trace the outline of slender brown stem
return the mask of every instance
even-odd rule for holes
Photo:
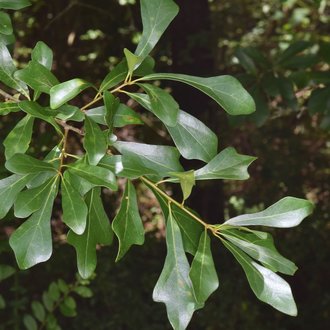
[[[65,130],[70,130],[76,132],[78,134],[83,136],[84,135],[83,131],[73,126],[69,125],[64,121],[60,120],[56,120],[58,124],[62,126]]]
[[[0,90],[0,95],[1,95],[6,99],[8,99],[15,102],[16,102],[20,101],[18,100],[11,95],[1,89]]]

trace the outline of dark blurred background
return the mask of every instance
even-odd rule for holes
[[[330,6],[327,0],[177,0],[181,11],[152,54],[156,61],[156,72],[174,72],[205,76],[228,74],[235,75],[253,95],[257,104],[257,113],[249,118],[230,118],[205,96],[186,86],[168,83],[164,85],[172,90],[182,109],[197,116],[218,134],[221,148],[233,145],[241,153],[257,156],[258,160],[250,168],[251,178],[245,182],[213,182],[209,184],[198,185],[190,199],[190,205],[211,223],[218,223],[230,216],[260,210],[287,195],[311,199],[316,205],[315,213],[296,228],[271,231],[275,238],[279,251],[298,265],[299,270],[293,278],[285,278],[292,286],[299,310],[298,317],[292,318],[279,313],[255,298],[240,267],[218,242],[213,243],[214,256],[220,279],[220,288],[211,296],[205,308],[195,313],[189,329],[225,330],[242,329],[283,330],[310,329],[319,330],[330,329],[330,280],[329,161],[330,93],[323,92],[330,84]],[[13,14],[17,40],[14,50],[15,59],[21,68],[28,63],[32,47],[41,39],[54,50],[54,74],[62,81],[78,77],[98,84],[122,57],[124,47],[134,51],[142,28],[138,3],[134,0],[33,0],[33,6]],[[139,186],[141,212],[148,231],[146,243],[143,247],[134,247],[122,261],[115,265],[116,244],[99,250],[96,276],[90,286],[94,294],[90,299],[77,299],[77,317],[67,318],[57,315],[63,329],[165,330],[170,328],[166,317],[165,306],[151,301],[152,290],[160,273],[166,255],[161,214],[154,197]],[[73,280],[76,269],[74,249],[65,244],[65,229],[60,223],[60,210],[55,208],[53,222],[55,246],[52,260],[27,271],[17,273],[12,277],[0,283],[0,292],[6,301],[6,308],[0,311],[0,329],[23,329],[18,320],[29,307],[29,300],[38,299],[53,279],[62,278],[69,282]],[[145,130],[130,127],[120,132],[120,137],[153,143],[169,144],[166,133],[153,118],[146,117],[151,127]],[[8,248],[7,239],[14,223],[10,214],[0,225],[0,260],[16,267],[13,255]],[[42,128],[33,137],[40,144],[31,152],[40,153],[55,146],[51,134]],[[0,140],[2,141],[17,121],[19,113],[0,118]],[[114,217],[119,201],[117,196],[104,196],[109,218]],[[288,57],[283,56],[283,51],[297,42],[305,41],[306,45]],[[87,94],[76,101],[79,106],[94,96]],[[0,145],[0,158],[3,165],[3,146]],[[1,176],[7,175],[1,166]]]

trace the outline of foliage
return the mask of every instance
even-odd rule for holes
[[[230,115],[248,115],[255,111],[253,99],[236,79],[230,76],[205,78],[172,73],[153,73],[154,62],[149,54],[177,13],[179,9],[172,0],[141,1],[143,32],[135,52],[124,49],[125,57],[104,79],[99,88],[84,79],[76,78],[60,83],[51,71],[53,53],[45,43],[38,42],[32,52],[32,59],[25,68],[17,71],[5,42],[0,42],[0,80],[4,85],[17,91],[18,96],[2,92],[7,100],[1,104],[0,110],[2,115],[20,111],[25,115],[4,140],[6,161],[5,166],[12,175],[0,181],[0,189],[3,218],[14,205],[15,217],[27,218],[9,238],[20,269],[26,269],[49,259],[52,253],[52,244],[50,220],[57,195],[61,196],[63,213],[62,219],[69,229],[67,240],[76,249],[78,270],[82,278],[90,278],[97,264],[96,251],[98,244],[110,245],[115,234],[119,241],[118,261],[134,244],[141,245],[144,241],[143,225],[138,212],[137,197],[132,180],[139,179],[156,195],[166,220],[167,254],[163,269],[153,292],[153,300],[165,303],[170,323],[174,329],[185,329],[195,311],[203,307],[207,299],[219,285],[212,256],[209,234],[222,242],[242,266],[252,290],[260,300],[289,315],[296,315],[297,311],[290,287],[276,272],[292,275],[296,270],[296,266],[277,252],[270,234],[253,230],[249,226],[293,227],[297,225],[312,212],[313,206],[308,201],[288,196],[259,213],[236,216],[219,225],[208,224],[181,202],[176,201],[160,187],[165,182],[180,183],[184,201],[188,198],[196,181],[217,179],[244,180],[249,177],[247,170],[255,157],[238,154],[234,148],[227,148],[218,153],[218,143],[216,135],[198,119],[181,110],[172,95],[152,82],[163,80],[173,80],[192,86],[209,96]],[[117,95],[130,97],[156,116],[166,126],[176,147],[121,141],[116,136],[117,128],[133,124],[141,124],[144,120],[123,104]],[[33,151],[31,140],[35,120],[41,120],[54,129],[58,136],[58,143],[41,159],[25,154]],[[118,213],[110,226],[101,198],[102,188],[117,192],[118,178],[125,178],[127,182]],[[94,99],[80,108],[66,104],[87,89],[97,90]],[[179,160],[180,156],[207,163],[199,169],[185,171]],[[70,137],[74,133],[83,139],[83,152],[70,154]],[[0,7],[6,9],[20,9],[30,2],[17,0],[14,7],[8,7],[8,2],[0,2]],[[40,318],[40,304],[34,303],[35,317]],[[194,259],[190,265],[186,252]],[[26,323],[32,324],[31,317],[26,316]],[[2,29],[4,36],[12,30]],[[99,107],[90,109],[97,103],[102,103]],[[74,306],[71,300],[67,305]]]

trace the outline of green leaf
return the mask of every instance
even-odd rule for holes
[[[256,65],[254,61],[247,53],[244,48],[240,47],[237,49],[236,49],[234,54],[236,58],[240,61],[239,62],[245,70],[248,73],[252,73],[250,74],[256,75],[258,71],[256,67]]]
[[[204,78],[181,74],[167,73],[156,73],[144,77],[140,80],[172,80],[185,83],[194,87],[201,91],[216,101],[225,111],[231,115],[238,115],[249,114],[255,111],[255,106],[253,98],[249,94],[243,87],[239,81],[234,77],[225,75],[216,77]]]
[[[74,292],[78,294],[80,296],[84,298],[91,298],[93,295],[93,293],[91,289],[85,286],[77,286],[79,287],[75,287]]]
[[[117,85],[125,79],[128,72],[127,64],[125,60],[123,60],[118,64],[117,64],[111,72],[109,72],[102,82],[100,88],[99,92],[101,93]]]
[[[282,65],[284,64],[286,60],[288,60],[295,55],[302,52],[303,51],[312,46],[312,43],[308,41],[305,41],[301,40],[293,43],[286,49],[284,51],[280,56],[278,56],[276,63]]]
[[[297,308],[289,284],[276,274],[270,270],[260,265],[255,262],[243,252],[229,242],[222,240],[223,243],[241,265],[245,273],[251,288],[259,300],[260,300],[270,305],[276,309],[286,314],[293,316],[297,316]]]
[[[181,110],[179,112],[177,124],[174,127],[166,126],[176,146],[184,158],[189,159],[198,159],[208,162],[217,155],[218,141],[217,136],[204,124],[196,118],[189,114]]]
[[[57,180],[55,180],[47,192],[43,206],[18,228],[10,237],[9,243],[14,252],[18,264],[21,269],[27,269],[37,264],[48,260],[52,253],[52,242],[50,221],[51,217],[54,200],[57,194]]]
[[[127,125],[136,125],[143,124],[143,122],[140,118],[138,114],[133,110],[127,106],[123,104],[119,104],[119,105],[114,116],[114,127],[123,127]],[[103,106],[99,106],[101,107],[94,108],[86,111],[85,114],[90,118],[97,123],[102,125],[106,125],[105,116],[105,107]]]
[[[5,164],[5,167],[10,171],[17,174],[27,174],[34,173],[43,172],[47,171],[56,172],[56,168],[51,164],[44,161],[39,160],[27,155],[23,154],[16,154],[8,160]]]
[[[6,303],[2,295],[0,293],[0,310],[4,309],[6,307]]]
[[[37,323],[34,318],[30,315],[29,314],[25,314],[23,318],[23,322],[25,326],[28,330],[37,330],[38,328]],[[1,0],[0,1],[0,7],[1,5]]]
[[[0,116],[3,116],[13,112],[19,112],[20,110],[18,103],[10,101],[11,102],[1,102],[0,105]]]
[[[15,212],[15,216],[19,218],[25,218],[29,216],[33,213],[40,209],[44,204],[47,193],[57,178],[53,176],[44,183],[38,187],[32,189],[28,189],[20,192],[17,196],[14,206]]]
[[[10,9],[17,10],[24,8],[31,5],[31,2],[28,0],[0,0],[0,8],[6,9]]]
[[[24,188],[28,181],[30,181],[32,177],[31,175],[25,175],[23,176],[15,174],[1,180],[0,181],[0,219],[4,218],[14,203],[20,191]]]
[[[29,101],[25,100],[26,101],[20,101],[19,106],[25,113],[29,114],[34,117],[37,118],[41,119],[47,122],[52,125],[59,134],[62,134],[60,126],[57,123],[54,117],[56,114],[56,112],[49,109],[50,108],[45,108],[41,106],[37,103],[33,101]]]
[[[92,165],[97,165],[102,158],[105,154],[107,149],[107,142],[105,134],[97,124],[86,116],[84,125],[85,133],[83,145],[87,153],[89,163]]]
[[[210,245],[210,239],[205,229],[200,238],[197,252],[194,258],[191,267],[190,274],[191,281],[192,281],[196,299],[199,303],[203,305],[210,295],[218,288],[219,284],[217,273],[215,268]]]
[[[116,192],[117,188],[116,178],[114,174],[108,169],[96,166],[80,163],[76,164],[76,163],[72,165],[68,165],[69,171],[78,176],[97,186],[103,186]]]
[[[78,192],[74,187],[70,179],[70,174],[67,172],[65,172],[62,179],[61,188],[62,198],[63,218],[63,222],[74,232],[79,235],[83,234],[85,230],[86,226],[88,210],[85,202]]]
[[[53,61],[53,53],[51,49],[43,42],[42,41],[38,41],[36,45],[32,51],[31,56],[32,60],[37,62],[39,63],[49,70],[51,70]]]
[[[52,87],[50,91],[50,105],[52,109],[56,109],[75,97],[79,94],[84,90],[90,87],[92,87],[92,84],[84,80],[77,78],[75,78]]]
[[[329,86],[325,88],[320,88],[313,91],[308,101],[308,110],[310,114],[323,113],[330,113],[330,86]]]
[[[11,35],[13,33],[13,29],[10,17],[7,13],[0,11],[0,33],[7,35]]]
[[[59,84],[59,82],[55,76],[43,65],[36,61],[30,61],[28,65],[24,69],[16,71],[14,74],[14,77],[24,82],[34,90],[38,92],[42,92],[48,94],[50,93],[50,89],[54,86]]]
[[[179,9],[175,2],[171,0],[141,0],[141,14],[143,26],[143,32],[139,43],[136,49],[135,53],[140,59],[140,63],[143,61],[155,46],[171,22],[178,13]]]
[[[173,176],[178,178],[180,183],[183,194],[183,200],[186,200],[190,195],[192,191],[192,189],[195,184],[195,177],[194,170],[192,170],[185,172],[181,173],[171,172],[170,174]]]
[[[109,129],[109,134],[107,135],[111,135],[113,131],[114,121],[114,117],[120,103],[119,99],[114,97],[112,94],[107,91],[105,91],[103,97],[104,97],[105,111],[104,118],[105,122]]]
[[[82,235],[76,235],[73,231],[69,231],[68,238],[68,242],[75,247],[77,255],[77,263],[80,276],[85,279],[91,276],[95,270],[97,261],[96,258],[96,244],[111,244],[113,237],[109,220],[104,210],[100,194],[100,189],[95,188],[87,194],[88,215],[87,219],[87,223],[85,231]]]
[[[5,147],[5,155],[6,159],[10,159],[14,154],[20,153],[24,153],[28,150],[32,135],[33,126],[34,122],[34,118],[27,114],[23,119],[21,119],[11,131],[3,142],[3,144]]]
[[[134,70],[136,66],[140,61],[140,60],[139,56],[134,55],[133,53],[126,48],[124,48],[124,52],[126,59],[128,68],[128,72],[129,76],[132,76]]]
[[[9,87],[10,87],[16,90],[24,95],[28,98],[29,97],[28,92],[27,86],[23,82],[16,80],[13,76],[13,75],[16,70],[16,68],[13,61],[11,56],[6,46],[0,41],[0,82],[2,82]],[[0,9],[1,7],[1,0],[0,1]]]
[[[251,226],[258,225],[281,228],[287,228],[296,226],[300,224],[303,219],[312,213],[314,206],[310,201],[302,199],[291,197],[285,197],[279,201],[269,207],[263,211],[252,214],[247,214],[238,216],[230,219],[225,222],[225,224],[236,226]]]
[[[68,296],[69,297],[65,297],[64,301],[60,304],[60,310],[63,315],[67,317],[74,317],[77,315],[76,310],[76,303],[74,299],[72,297]]]
[[[46,315],[45,310],[43,306],[40,302],[36,301],[33,301],[31,304],[31,306],[33,313],[37,320],[39,320],[41,323],[44,320]]]
[[[140,217],[138,208],[136,192],[133,184],[129,181],[127,181],[126,188],[123,195],[120,208],[112,224],[112,228],[114,232],[118,238],[119,242],[119,248],[117,256],[115,261],[119,261],[126,253],[133,244],[140,245],[144,244],[144,229],[141,217]]]
[[[158,87],[151,84],[137,84],[142,88],[143,88],[148,95],[150,100],[150,108],[146,108],[151,111],[165,124],[169,126],[175,126],[177,122],[179,110],[179,106],[172,96],[164,90]]]
[[[57,282],[53,282],[49,285],[48,292],[52,300],[57,301],[60,297],[60,293],[61,295],[58,285],[55,283]]]
[[[54,302],[49,293],[47,292],[43,292],[42,296],[42,300],[44,305],[49,312],[53,310]]]
[[[180,154],[176,148],[168,146],[161,146],[144,144],[140,143],[126,142],[117,141],[113,146],[124,156],[122,159],[123,167],[126,168],[126,158],[129,162],[129,165],[135,167],[136,171],[140,171],[140,175],[153,175],[160,177],[168,176],[168,172],[182,172],[184,171],[179,161]]]
[[[12,267],[8,265],[2,264],[0,264],[0,282],[12,276],[16,272],[15,268]]]
[[[168,318],[173,328],[177,330],[186,329],[194,312],[197,308],[197,303],[194,294],[192,283],[189,276],[189,270],[190,266],[184,251],[180,230],[174,219],[170,209],[166,229],[167,256],[165,260],[164,267],[153,291],[153,300],[157,302],[163,302],[166,306]]]
[[[81,196],[85,196],[88,191],[89,191],[96,186],[85,179],[76,175],[75,175],[69,171],[66,171],[64,174],[74,188]]]
[[[235,180],[244,180],[249,178],[249,175],[247,171],[248,166],[256,159],[255,157],[243,155],[238,154],[234,148],[230,147],[225,149],[212,159],[208,164],[201,168],[195,171],[195,179],[198,180],[224,179]]]
[[[66,104],[57,109],[58,113],[56,114],[56,118],[66,121],[68,120],[73,121],[81,122],[85,119],[84,112],[79,109],[78,107]]]
[[[239,248],[251,257],[259,261],[266,267],[270,269],[275,272],[280,272],[285,274],[292,275],[296,272],[297,268],[295,264],[289,260],[280,255],[275,246],[272,238],[270,234],[266,234],[266,238],[259,238],[256,234],[242,231],[234,228],[222,231],[221,230],[220,234],[233,244]]]

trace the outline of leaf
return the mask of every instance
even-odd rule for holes
[[[84,80],[77,78],[70,80],[59,84],[54,86],[50,89],[50,105],[52,109],[56,109],[75,97],[79,94],[84,90],[90,87],[92,87],[92,84]]]
[[[14,274],[16,273],[16,269],[8,265],[2,264],[0,264],[0,282],[10,277]]]
[[[13,29],[10,17],[8,14],[2,11],[0,11],[0,33],[7,35],[11,35],[13,33]]]
[[[31,2],[28,0],[0,0],[0,8],[6,9],[10,9],[17,10],[24,8],[31,5]]]
[[[47,292],[43,292],[42,296],[42,300],[44,305],[49,312],[53,310],[54,301],[53,300],[50,296],[51,295]]]
[[[249,178],[249,175],[247,171],[248,166],[256,159],[255,157],[243,155],[238,154],[234,148],[230,147],[225,149],[212,159],[208,164],[201,168],[195,171],[195,179],[198,180],[224,179],[237,180],[244,180]]]
[[[11,56],[6,46],[0,41],[0,82],[2,82],[9,87],[10,87],[16,90],[24,95],[28,98],[29,97],[28,92],[27,86],[24,83],[17,80],[13,77],[13,75],[16,70],[16,68],[14,64]],[[1,7],[1,0],[0,1],[0,9]]]
[[[44,204],[47,193],[57,178],[53,176],[44,183],[38,187],[32,189],[28,189],[20,192],[17,196],[14,206],[15,211],[14,213],[16,217],[21,218],[25,218],[29,216],[33,213],[40,209]]]
[[[137,47],[135,53],[140,59],[140,64],[143,61],[155,46],[171,22],[178,13],[179,9],[175,2],[171,0],[141,0],[141,14],[143,26],[143,32],[141,38]]]
[[[323,113],[330,113],[330,86],[327,86],[329,87],[316,89],[311,93],[311,95],[308,101],[308,110],[310,114]]]
[[[74,291],[76,293],[80,296],[84,298],[91,298],[93,295],[93,293],[91,289],[85,286],[79,286],[75,288]]]
[[[183,172],[183,168],[179,162],[180,155],[176,148],[168,146],[161,146],[144,144],[140,143],[126,142],[117,141],[113,146],[123,155],[122,162],[125,169],[125,165],[126,159],[129,160],[130,165],[135,167],[136,171],[140,171],[140,175],[154,175],[158,177],[168,176],[168,172]]]
[[[18,103],[10,101],[11,102],[1,102],[0,105],[0,116],[3,116],[13,112],[19,112],[20,110]]]
[[[37,264],[48,260],[52,253],[52,242],[50,221],[51,217],[54,200],[57,194],[57,180],[55,180],[47,192],[43,206],[26,221],[10,236],[9,243],[15,254],[16,259],[20,269],[27,269]]]
[[[143,88],[148,95],[150,100],[150,108],[146,108],[152,112],[165,124],[169,126],[175,126],[178,118],[179,106],[172,96],[164,90],[158,87],[151,84],[137,84],[142,88]]]
[[[174,219],[170,209],[166,229],[166,233],[167,255],[165,260],[164,267],[153,291],[153,300],[157,302],[163,302],[166,306],[168,318],[173,328],[177,330],[186,329],[194,312],[197,308],[197,303],[194,295],[192,283],[189,276],[189,270],[190,266],[184,251],[180,230]]]
[[[44,320],[46,315],[45,310],[43,306],[40,302],[36,301],[33,301],[31,304],[31,306],[33,313],[37,320],[39,320],[41,323]]]
[[[64,173],[66,177],[74,188],[81,196],[85,196],[88,191],[89,191],[96,186],[85,179],[76,175],[75,175],[69,171],[65,171],[65,173]]]
[[[14,77],[24,82],[34,90],[38,92],[42,92],[48,94],[50,93],[50,89],[54,86],[59,84],[59,82],[55,76],[43,65],[36,61],[30,61],[28,65],[23,69],[15,72]]]
[[[302,199],[291,197],[285,197],[279,201],[269,207],[263,211],[252,214],[247,214],[238,216],[230,219],[225,222],[225,224],[236,226],[251,226],[258,225],[281,228],[287,228],[296,226],[300,224],[303,219],[312,213],[314,206],[310,201]]]
[[[178,117],[177,123],[174,127],[166,126],[176,146],[184,158],[189,159],[198,159],[208,162],[217,155],[218,140],[217,136],[205,125],[195,117],[181,110],[180,109]]]
[[[39,63],[49,70],[51,70],[53,61],[53,53],[51,49],[43,42],[39,40],[32,51],[31,56],[32,60]]]
[[[74,232],[79,235],[83,234],[85,230],[86,226],[88,210],[85,202],[78,192],[74,187],[70,180],[70,174],[67,172],[65,172],[62,181],[61,186],[62,200],[63,218],[63,222]]]
[[[20,120],[7,136],[3,143],[5,147],[5,155],[6,159],[10,159],[14,154],[20,153],[24,153],[28,150],[32,135],[33,126],[34,122],[34,118],[27,114],[23,119]]]
[[[270,270],[260,265],[255,262],[243,252],[229,242],[222,240],[223,243],[241,265],[245,273],[251,288],[259,300],[260,300],[270,305],[276,309],[286,314],[293,316],[297,316],[297,309],[289,284],[276,274]]]
[[[67,317],[74,317],[77,315],[76,310],[76,303],[74,299],[72,297],[68,296],[66,297],[65,297],[63,302],[61,302],[59,306],[62,314]]]
[[[267,233],[265,238],[260,238],[254,233],[243,232],[243,231],[232,228],[221,231],[220,234],[233,244],[239,248],[251,257],[259,261],[266,267],[275,272],[280,272],[288,275],[292,275],[296,272],[297,268],[295,264],[289,260],[280,255],[275,246],[271,235]]]
[[[126,48],[124,48],[124,53],[125,55],[128,68],[128,73],[131,78],[132,75],[136,65],[140,62],[140,58],[139,57],[135,55],[130,51]]]
[[[116,216],[113,221],[112,228],[114,232],[118,238],[119,242],[119,248],[117,256],[115,261],[119,261],[126,253],[133,244],[140,245],[144,244],[144,229],[143,225],[142,220],[139,214],[137,200],[136,192],[133,184],[129,181],[127,181],[126,188],[123,195],[120,208]]]
[[[38,328],[37,323],[34,318],[30,315],[29,314],[25,314],[23,318],[23,322],[25,326],[28,330],[37,330]],[[1,5],[1,0],[0,1],[0,7]]]
[[[67,120],[81,122],[85,119],[84,112],[79,109],[78,107],[66,104],[57,109],[58,112],[55,117],[65,121],[69,121]]]
[[[85,135],[83,144],[85,149],[87,153],[88,160],[91,165],[97,165],[102,158],[105,154],[107,149],[107,142],[105,134],[97,124],[86,116],[85,119],[84,130],[85,128]]]
[[[105,111],[104,117],[106,125],[108,126],[109,130],[109,135],[112,134],[113,130],[114,122],[114,117],[120,103],[119,99],[114,97],[110,92],[105,91],[103,97],[104,97]]]
[[[0,293],[0,310],[5,309],[6,305],[6,303],[2,295]]]
[[[196,299],[199,303],[203,305],[210,295],[218,288],[219,284],[217,273],[215,268],[210,245],[210,239],[205,229],[200,238],[197,252],[194,258],[191,267],[190,274],[191,281],[192,281]]]
[[[0,181],[0,219],[4,218],[14,203],[19,193],[25,186],[29,180],[31,180],[32,176],[28,174],[23,176],[15,174],[1,180]]]
[[[105,244],[111,244],[113,237],[109,220],[104,210],[100,194],[100,189],[95,188],[87,194],[87,198],[88,212],[87,223],[85,231],[82,235],[78,235],[71,231],[70,230],[67,238],[69,243],[76,249],[77,257],[77,263],[80,276],[85,279],[91,276],[95,270],[97,261],[96,258],[96,243]]]
[[[37,102],[24,100],[26,101],[22,101],[19,103],[19,107],[25,112],[36,118],[42,119],[52,125],[59,134],[63,134],[60,127],[57,123],[54,117],[57,113],[53,111],[48,108],[45,108],[39,105]]]
[[[298,41],[293,43],[286,49],[285,49],[283,53],[278,56],[277,60],[277,64],[283,64],[287,60],[288,60],[295,55],[299,53],[312,46],[312,43],[308,41],[300,40]]]
[[[253,99],[236,78],[226,75],[214,77],[206,78],[191,76],[182,74],[166,73],[155,73],[141,78],[141,80],[172,80],[182,82],[192,86],[201,91],[216,101],[225,111],[231,115],[238,115],[249,114],[255,111],[255,105]]]
[[[23,154],[16,154],[8,160],[5,164],[5,167],[10,171],[17,174],[27,174],[34,173],[43,172],[47,171],[56,172],[56,168],[51,164],[44,161],[39,160],[27,155]]]
[[[57,282],[53,282],[49,285],[48,292],[52,300],[57,301],[60,297],[61,294],[58,286],[56,283]]]
[[[86,164],[82,163],[72,165],[68,165],[69,171],[78,176],[97,186],[103,186],[114,191],[116,191],[118,187],[117,186],[115,175],[109,170],[105,168],[100,167]]]
[[[185,172],[181,173],[171,172],[170,174],[173,176],[178,178],[180,183],[183,194],[183,200],[186,200],[190,195],[192,191],[192,189],[195,184],[195,177],[194,170],[192,170]]]
[[[252,73],[250,74],[256,75],[258,71],[256,67],[256,65],[253,59],[249,56],[245,50],[245,48],[240,47],[236,49],[234,54],[235,56],[239,61],[239,62],[243,68],[244,68],[247,73]]]

